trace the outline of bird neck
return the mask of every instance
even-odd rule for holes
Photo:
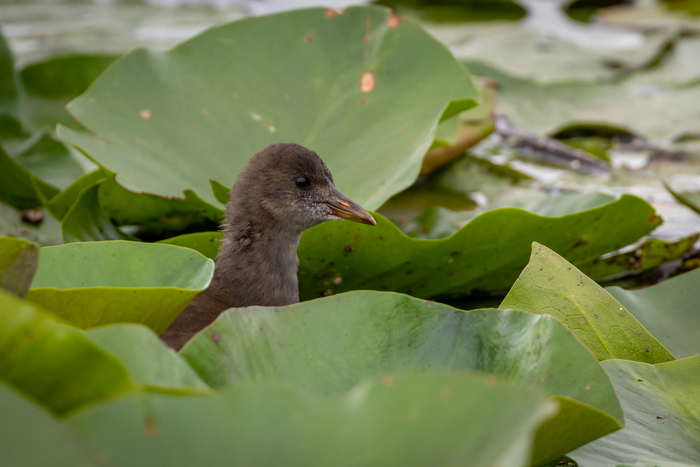
[[[234,212],[227,215],[227,224],[224,229],[224,241],[220,249],[210,290],[229,307],[238,307],[255,305],[268,306],[281,306],[299,302],[297,273],[298,263],[297,250],[302,232],[291,232],[287,226],[262,213],[251,215],[245,212]]]

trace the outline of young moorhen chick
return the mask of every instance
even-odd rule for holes
[[[374,218],[365,210],[336,189],[330,172],[320,157],[313,151],[295,143],[281,143],[269,146],[254,156],[240,174],[231,191],[231,198],[226,207],[223,230],[224,238],[219,250],[213,278],[209,288],[197,296],[161,336],[166,343],[178,350],[196,333],[214,321],[221,312],[231,307],[288,305],[299,302],[297,271],[299,261],[296,252],[303,231],[328,220],[346,219],[376,226]]]

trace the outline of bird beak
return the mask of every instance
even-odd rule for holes
[[[334,216],[360,223],[376,226],[377,224],[372,215],[356,203],[344,195],[331,183],[331,193],[327,203],[330,207],[331,211]]]

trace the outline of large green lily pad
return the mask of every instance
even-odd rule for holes
[[[74,467],[78,466],[95,467],[99,465],[87,452],[86,448],[71,429],[61,424],[42,408],[32,402],[0,381],[0,411],[3,415],[0,419],[0,450],[2,450],[3,462],[6,466],[43,467],[49,465],[56,467]]]
[[[700,282],[700,270],[694,270],[652,286],[637,290],[625,290],[618,287],[611,287],[606,290],[636,317],[645,328],[678,358],[684,358],[700,354],[700,340],[698,336],[700,329],[700,291],[697,286]]]
[[[0,237],[0,289],[20,297],[24,297],[30,285],[38,264],[39,254],[39,245],[29,241],[17,238],[9,237]]]
[[[272,142],[295,141],[317,151],[333,172],[337,187],[366,208],[377,208],[392,195],[412,184],[440,121],[474,105],[475,90],[467,70],[453,58],[447,49],[411,20],[399,21],[388,9],[377,7],[352,7],[339,14],[333,10],[307,9],[276,15],[246,19],[211,29],[166,53],[138,49],[119,59],[82,95],[67,106],[78,121],[100,137],[59,127],[59,135],[117,174],[117,182],[132,192],[181,197],[184,190],[192,190],[206,202],[219,206],[209,184],[210,178],[230,187],[249,158]],[[259,51],[265,50],[265,60],[260,60]]]
[[[125,398],[110,404],[94,405],[71,417],[69,423],[114,466],[143,467],[241,464],[259,466],[295,465],[348,467],[362,465],[405,466],[432,465],[472,466],[477,465],[526,466],[533,431],[557,409],[531,388],[493,381],[480,375],[463,374],[392,375],[366,382],[346,394],[327,396],[313,395],[279,384],[247,384],[227,389],[217,397],[180,397],[150,396]]]
[[[438,240],[413,239],[401,233],[399,229],[380,215],[376,215],[377,227],[360,225],[348,222],[327,222],[304,233],[298,251],[300,260],[299,275],[300,296],[306,300],[329,294],[359,289],[392,290],[423,298],[452,294],[464,295],[478,291],[507,291],[527,264],[533,240],[545,244],[575,264],[585,264],[635,241],[652,231],[660,222],[652,207],[639,198],[626,195],[616,201],[596,208],[557,218],[547,218],[516,208],[495,209],[478,216],[449,238]]]
[[[98,327],[85,332],[85,336],[96,344],[117,357],[127,368],[130,374],[140,385],[142,389],[159,392],[193,394],[210,392],[208,387],[182,358],[170,348],[151,330],[145,326],[133,324],[118,324]]]
[[[0,378],[37,400],[55,412],[62,413],[81,405],[125,392],[132,388],[132,382],[124,366],[113,356],[85,338],[80,331],[55,321],[46,314],[12,296],[0,291]]]
[[[559,320],[601,360],[619,358],[652,363],[666,362],[674,359],[673,355],[660,343],[619,303],[607,292],[570,263],[547,247],[534,242],[530,261],[501,304],[500,309],[516,309],[536,314],[550,314]]]
[[[131,322],[144,324],[158,333],[162,333],[192,299],[208,286],[213,273],[214,263],[193,250],[170,245],[152,244],[123,241],[77,243],[42,248],[39,265],[26,299],[37,303],[78,327],[88,328],[103,324],[119,322]]]
[[[596,441],[569,454],[581,467],[612,467],[622,463],[631,464],[639,460],[653,460],[655,465],[667,466],[666,462],[694,465],[700,465],[700,355],[694,357],[657,365],[621,360],[610,360],[603,363],[613,382],[622,402],[626,415],[627,425],[623,430]]]
[[[331,393],[347,391],[363,379],[389,372],[451,370],[479,371],[537,386],[560,403],[559,414],[538,430],[532,455],[533,465],[555,458],[589,441],[618,429],[623,423],[623,415],[607,377],[591,353],[552,317],[538,317],[515,311],[477,310],[466,313],[450,307],[397,294],[359,291],[281,308],[255,307],[226,311],[217,321],[186,344],[181,353],[206,382],[215,387],[240,384],[246,380],[277,379],[291,382],[316,392]],[[566,439],[555,435],[560,432],[568,432]]]

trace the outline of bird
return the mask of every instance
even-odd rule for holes
[[[194,298],[161,336],[165,343],[177,351],[192,337],[215,320],[225,309],[251,306],[284,306],[299,302],[297,271],[299,262],[296,251],[303,231],[326,221],[344,219],[375,226],[376,222],[372,215],[337,189],[330,171],[317,153],[297,143],[271,144],[253,156],[239,174],[231,190],[221,228],[223,235],[212,280],[208,288]]]

